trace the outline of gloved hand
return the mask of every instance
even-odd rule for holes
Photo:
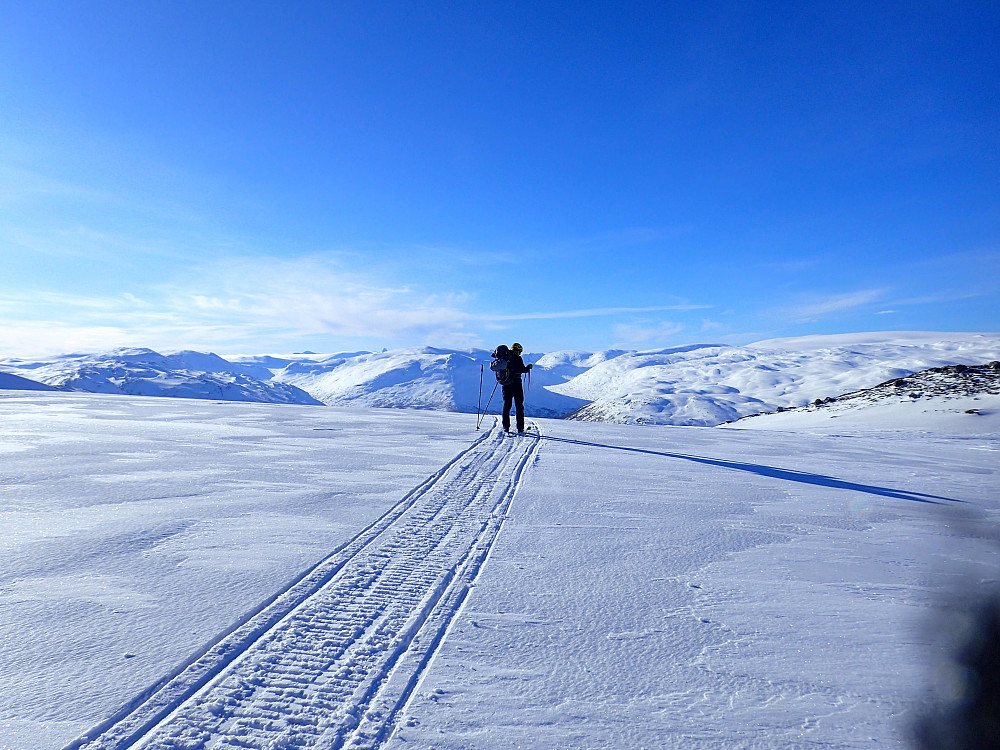
[[[527,367],[528,370],[531,370],[533,368],[533,364],[528,364]]]

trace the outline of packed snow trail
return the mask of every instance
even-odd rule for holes
[[[384,742],[486,559],[527,466],[540,445],[536,435],[508,439],[496,425],[342,549],[326,558],[261,610],[165,682],[90,734],[66,746],[91,750],[120,750],[124,748],[374,748]]]

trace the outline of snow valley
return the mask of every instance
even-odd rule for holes
[[[930,368],[952,365],[977,365],[1000,359],[1000,334],[922,333],[874,333],[765,341],[747,346],[695,345],[650,351],[555,352],[525,357],[534,364],[527,402],[528,415],[620,423],[711,426],[750,415],[803,406],[817,399],[832,398]],[[410,408],[473,413],[487,401],[493,385],[488,368],[480,401],[480,378],[490,353],[482,350],[461,351],[425,347],[379,352],[354,352],[329,355],[303,354],[284,356],[248,355],[224,358],[212,354],[185,351],[163,355],[147,349],[124,349],[102,354],[73,354],[32,361],[14,358],[0,359],[0,388],[53,387],[64,390],[270,403]]]

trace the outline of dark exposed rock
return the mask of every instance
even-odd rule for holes
[[[816,399],[805,406],[793,408],[779,408],[778,411],[810,411],[834,404],[843,404],[847,406],[859,406],[903,398],[914,400],[930,397],[935,397],[947,399],[985,394],[1000,395],[1000,361],[993,361],[988,364],[968,366],[962,364],[929,369],[884,382],[871,388],[850,392],[835,398]],[[979,414],[979,410],[973,409],[965,412],[971,414]]]

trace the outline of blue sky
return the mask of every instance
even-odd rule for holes
[[[772,337],[879,330],[1000,331],[1000,5],[994,2],[831,3],[571,2],[496,3],[0,2],[0,353],[11,356],[135,345],[237,352],[337,351],[425,344],[465,347],[520,340],[530,350],[656,347],[698,342],[744,343]]]

